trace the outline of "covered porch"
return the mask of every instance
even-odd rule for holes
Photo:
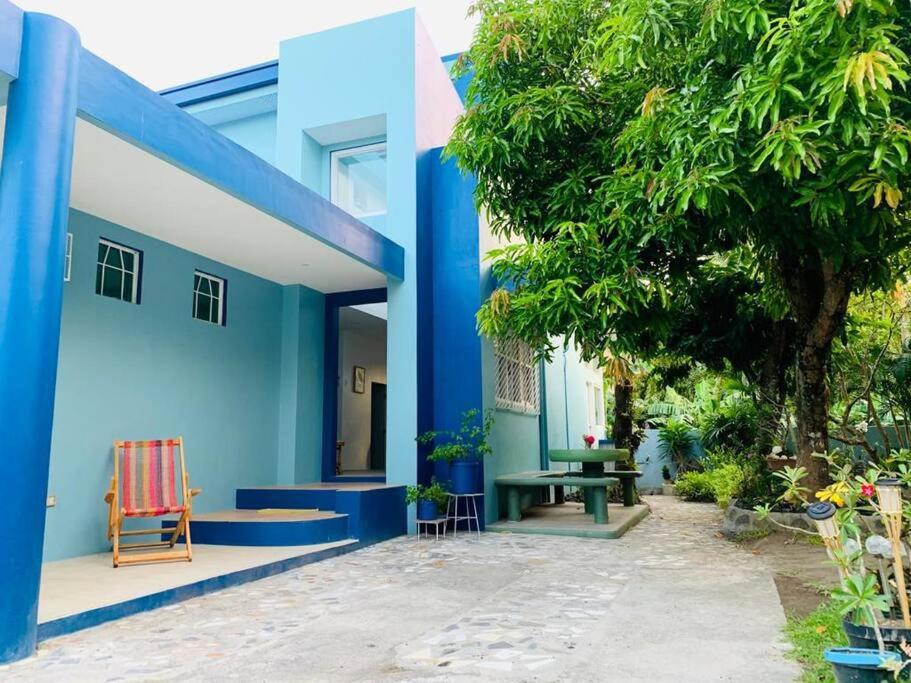
[[[404,495],[400,485],[321,484],[335,480],[336,417],[323,404],[336,388],[338,367],[331,365],[339,296],[381,298],[389,303],[385,322],[390,340],[415,334],[414,293],[403,291],[405,253],[399,246],[80,47],[75,31],[58,19],[23,12],[0,0],[0,139],[0,321],[0,438],[23,446],[0,486],[0,494],[18,517],[0,564],[0,579],[11,597],[0,606],[0,663],[29,655],[37,639],[265,575],[405,532]],[[192,563],[113,568],[105,557],[107,510],[102,498],[112,474],[113,441],[184,437],[191,485],[204,489],[193,505],[201,532]],[[408,425],[417,407],[416,387],[390,372],[389,422]],[[416,449],[389,449],[393,483],[408,484],[416,477]],[[322,500],[296,500],[292,507],[318,510],[315,514],[256,515],[257,505],[280,509],[279,490]],[[272,498],[244,507],[239,490],[267,490]]]

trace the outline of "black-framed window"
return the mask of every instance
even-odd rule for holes
[[[194,274],[193,303],[192,314],[194,318],[218,325],[224,326],[226,317],[226,294],[227,284],[226,280],[197,270]]]
[[[138,250],[101,238],[98,245],[98,256],[96,268],[96,294],[132,303],[139,303],[142,263],[142,253]]]

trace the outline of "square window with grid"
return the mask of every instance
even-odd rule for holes
[[[96,294],[117,299],[131,303],[139,303],[139,287],[141,275],[141,252],[136,250],[101,238],[98,247],[98,257],[96,271]]]
[[[496,391],[495,395],[497,408],[513,410],[530,414],[538,414],[540,410],[539,379],[539,369],[532,349],[526,344],[516,339],[506,339],[495,342],[496,376]]]
[[[225,322],[226,280],[202,272],[196,271],[194,275],[193,317],[200,320],[223,326]]]

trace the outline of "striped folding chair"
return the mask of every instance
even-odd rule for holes
[[[191,501],[202,489],[190,489],[185,465],[183,438],[143,441],[114,441],[114,472],[109,489],[104,498],[109,505],[108,539],[113,543],[113,564],[115,568],[122,564],[182,560],[192,561],[190,530]],[[123,520],[130,517],[141,518],[157,517],[178,514],[179,518],[173,528],[151,528],[122,530]],[[120,554],[125,549],[174,547],[180,536],[184,536],[185,549],[152,552]],[[154,535],[161,538],[168,534],[169,539],[146,543],[121,543],[122,536]]]

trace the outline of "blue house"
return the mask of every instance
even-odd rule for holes
[[[38,637],[38,602],[42,564],[106,551],[106,508],[100,500],[111,475],[113,440],[184,436],[192,484],[203,488],[193,512],[203,514],[243,507],[331,507],[348,521],[336,532],[364,544],[410,531],[401,486],[429,480],[434,471],[415,438],[425,430],[456,428],[463,410],[494,410],[493,451],[483,466],[484,519],[501,516],[493,479],[500,473],[547,468],[547,448],[580,447],[583,433],[605,436],[601,371],[582,362],[570,344],[549,363],[537,363],[528,347],[478,338],[474,315],[493,284],[482,255],[496,243],[474,205],[472,185],[441,152],[464,105],[448,71],[453,59],[439,56],[413,10],[281,42],[278,60],[155,93],[80,46],[78,32],[55,17],[27,12],[0,0],[0,395],[0,439],[6,450],[0,494],[10,517],[0,561],[0,663],[30,655]],[[291,505],[276,503],[280,495],[297,496]]]

